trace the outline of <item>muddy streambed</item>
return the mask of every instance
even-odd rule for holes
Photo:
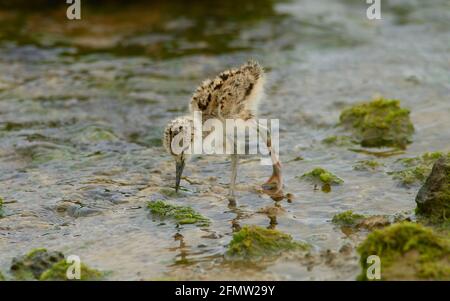
[[[43,247],[77,255],[91,266],[108,272],[107,279],[280,279],[354,279],[360,270],[355,247],[368,232],[345,232],[331,222],[333,215],[346,210],[367,214],[407,215],[414,219],[415,196],[420,186],[404,187],[387,174],[396,159],[415,156],[430,151],[450,151],[450,7],[447,1],[388,1],[383,8],[381,21],[368,21],[364,6],[357,1],[312,1],[248,1],[238,13],[232,4],[210,8],[201,1],[186,8],[181,1],[110,8],[105,12],[96,7],[87,7],[82,22],[75,24],[64,20],[61,9],[46,8],[46,14],[0,9],[0,195],[4,200],[5,217],[0,219],[0,270],[6,273],[13,258],[34,248]],[[201,81],[229,67],[240,64],[253,57],[266,68],[268,78],[260,111],[262,118],[279,118],[281,158],[284,163],[285,190],[295,196],[292,202],[282,201],[277,204],[268,196],[257,191],[270,174],[271,166],[261,166],[257,157],[245,157],[239,168],[237,205],[230,204],[226,198],[229,179],[229,160],[222,157],[198,156],[186,167],[183,196],[166,196],[174,181],[174,167],[161,145],[162,129],[167,121],[186,112],[191,94]],[[411,118],[416,130],[411,144],[403,152],[383,157],[322,143],[324,138],[340,133],[336,126],[341,110],[347,106],[379,95],[400,100],[403,106],[411,110]],[[246,225],[257,225],[278,229],[314,246],[309,258],[286,253],[277,259],[244,266],[230,265],[221,260],[235,228]],[[156,198],[191,207],[213,221],[209,227],[179,226],[153,218],[146,208],[147,202]],[[346,182],[327,193],[296,177],[318,166],[328,169]],[[357,161],[373,159],[385,165],[375,171],[356,171],[353,167]]]

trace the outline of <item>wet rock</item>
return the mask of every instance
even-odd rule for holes
[[[371,102],[358,104],[343,111],[340,116],[340,124],[345,128],[352,131],[355,139],[364,147],[384,147],[382,146],[405,148],[407,144],[411,143],[412,134],[414,133],[414,127],[410,120],[409,114],[409,110],[400,107],[400,101],[381,98],[377,98]]]
[[[72,264],[67,262],[66,260],[61,260],[42,273],[38,280],[45,281],[63,281],[67,280],[67,272]],[[104,274],[97,270],[93,269],[82,263],[80,265],[80,279],[77,280],[86,281],[90,281],[101,280]]]
[[[424,184],[419,191],[415,200],[417,205],[416,213],[431,218],[435,221],[442,221],[450,219],[450,157],[443,157],[437,160],[432,169],[431,173]]]
[[[228,247],[226,257],[231,260],[257,260],[263,257],[268,257],[280,254],[285,251],[300,250],[307,251],[310,247],[308,244],[294,241],[291,236],[277,230],[268,229],[258,226],[243,226],[238,232],[234,233],[233,237]]]
[[[218,239],[222,237],[223,236],[214,232],[213,232],[207,235],[201,236],[201,238],[212,239]]]
[[[286,211],[283,207],[279,206],[267,206],[263,208],[262,208],[257,211],[257,213],[260,213],[265,214],[269,216],[276,216],[284,214]]]
[[[353,250],[353,246],[349,243],[345,243],[347,244],[342,245],[340,249],[339,248],[339,253],[347,256],[351,254]]]
[[[444,237],[439,235],[429,228],[416,224],[408,222],[403,222],[372,232],[357,249],[360,256],[360,263],[362,271],[357,280],[367,280],[367,269],[371,264],[367,263],[367,258],[372,255],[379,256],[382,264],[381,280],[414,280],[418,279],[439,280],[450,280],[450,265],[449,261],[450,247],[450,241],[448,236]]]
[[[411,186],[417,184],[423,184],[427,178],[431,171],[433,165],[439,158],[446,157],[450,158],[450,153],[446,154],[439,152],[429,152],[417,157],[407,158],[398,159],[396,163],[400,164],[400,168],[387,173],[393,176],[393,179],[398,180],[405,186]]]
[[[364,228],[370,230],[372,230],[376,228],[382,228],[391,224],[390,220],[387,216],[377,215],[376,216],[372,216],[365,218],[357,224],[357,228]]]
[[[23,256],[17,257],[13,259],[10,270],[14,277],[19,280],[28,280],[39,279],[40,275],[46,270],[59,261],[64,259],[64,255],[60,252],[52,251],[48,251],[45,249],[34,249],[29,253]]]

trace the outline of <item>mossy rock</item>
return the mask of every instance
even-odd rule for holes
[[[316,168],[311,171],[302,175],[300,178],[309,180],[316,184],[338,185],[344,183],[344,181],[340,178],[328,171],[322,168]]]
[[[241,230],[235,233],[229,245],[226,253],[226,257],[231,260],[251,260],[251,261],[260,259],[264,257],[276,256],[285,251],[300,250],[307,251],[310,247],[308,244],[297,242],[288,234],[276,230],[268,229],[258,226],[244,226]]]
[[[60,252],[54,251],[48,251],[43,248],[38,248],[40,249],[35,249],[23,256],[17,257],[12,260],[11,268],[10,269],[12,274],[16,279],[21,280],[31,280],[38,279],[44,271],[48,269],[56,263],[64,259],[64,255]]]
[[[384,227],[390,224],[391,222],[388,216],[380,215],[376,215],[368,216],[360,214],[354,213],[350,210],[348,210],[337,214],[333,216],[332,221],[335,224],[344,227],[358,229],[362,228],[366,229],[371,230],[378,228]]]
[[[424,184],[419,191],[415,200],[417,205],[416,214],[424,216],[435,222],[441,222],[450,220],[450,157],[441,157],[433,166],[431,173]]]
[[[67,272],[72,264],[67,262],[66,260],[61,260],[55,264],[50,268],[43,272],[39,278],[39,280],[44,281],[63,281],[70,280],[67,277]],[[101,280],[104,274],[97,270],[91,268],[82,263],[80,265],[80,279],[78,280],[85,281],[90,281]]]
[[[162,218],[167,218],[172,219],[178,224],[194,224],[198,226],[207,226],[210,224],[210,220],[197,212],[191,208],[186,206],[182,206],[172,205],[160,200],[148,202],[148,207],[153,215]]]
[[[364,147],[394,147],[405,148],[411,141],[414,131],[414,127],[409,117],[410,111],[400,107],[400,100],[378,98],[370,102],[358,104],[343,111],[340,116],[340,124],[345,128],[352,131],[355,139]]]
[[[5,216],[5,212],[3,207],[4,203],[3,205],[3,200],[0,196],[0,218],[4,217]]]
[[[14,276],[16,280],[67,280],[66,273],[68,269],[72,264],[67,263],[63,253],[56,251],[49,251],[43,248],[32,249],[28,254],[13,259],[10,270],[12,275]],[[92,269],[81,263],[80,267],[81,271],[80,275],[82,280],[98,280],[102,278],[103,274],[96,270]]]
[[[358,277],[359,280],[367,280],[366,272],[369,265],[366,261],[369,256],[374,255],[379,256],[381,263],[381,280],[414,280],[418,279],[437,280],[450,280],[450,241],[448,236],[444,237],[437,234],[431,229],[418,224],[407,222],[401,222],[373,232],[365,240],[357,249],[360,255],[360,264],[362,268],[362,272]]]
[[[5,281],[6,280],[1,271],[0,272],[0,281]]]
[[[342,226],[355,226],[365,218],[366,218],[366,216],[359,214],[353,213],[353,211],[349,210],[348,210],[333,216],[332,221],[335,224]]]
[[[419,184],[423,184],[431,172],[433,164],[440,158],[445,157],[450,158],[450,153],[446,154],[442,152],[427,152],[420,156],[416,157],[408,158],[404,158],[397,160],[401,167],[397,170],[392,171],[387,173],[392,175],[393,179],[397,180],[401,183],[406,186],[410,186]]]

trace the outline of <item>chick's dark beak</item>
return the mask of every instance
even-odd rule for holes
[[[176,164],[176,181],[175,186],[176,192],[178,192],[180,185],[181,178],[183,170],[185,166],[185,162],[184,159],[180,161],[177,161]]]

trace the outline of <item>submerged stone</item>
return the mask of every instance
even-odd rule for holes
[[[360,255],[360,264],[362,268],[362,272],[358,277],[359,280],[367,280],[367,270],[371,264],[367,263],[367,258],[372,255],[379,256],[381,264],[381,280],[413,280],[417,279],[440,280],[450,280],[450,241],[448,237],[439,236],[432,229],[410,222],[401,222],[370,233],[364,242],[357,249]]]
[[[415,200],[417,205],[416,213],[432,219],[434,221],[445,221],[450,219],[450,157],[442,157],[436,161],[429,176],[419,191]]]
[[[55,264],[50,268],[43,272],[39,278],[39,280],[44,281],[59,281],[72,280],[67,278],[67,272],[72,264],[67,262],[66,260],[61,260]],[[76,280],[87,281],[101,280],[104,274],[97,270],[91,268],[82,263],[80,265],[80,279]]]
[[[17,257],[13,259],[10,270],[14,277],[19,280],[29,280],[38,279],[43,272],[48,269],[56,263],[64,259],[64,255],[60,252],[54,251],[48,251],[43,248],[35,249],[23,256]]]
[[[307,244],[294,241],[290,235],[276,230],[268,229],[258,226],[244,226],[241,230],[235,233],[228,247],[226,255],[230,260],[257,260],[264,257],[277,255],[285,251],[296,250],[307,250],[311,247]]]
[[[378,162],[379,161],[371,160],[360,160],[362,161],[357,161],[355,165],[353,167],[354,170],[361,171],[372,171],[376,170],[380,167],[384,165]]]
[[[450,158],[450,153],[446,154],[439,152],[429,152],[425,153],[421,156],[409,158],[403,158],[398,160],[397,163],[399,163],[401,167],[396,170],[387,173],[393,176],[393,179],[398,180],[404,185],[407,186],[424,183],[431,171],[433,165],[438,159],[442,157],[446,157]]]
[[[391,99],[378,98],[370,102],[358,104],[343,111],[340,116],[340,124],[347,129],[352,131],[355,139],[364,147],[384,147],[382,146],[405,148],[407,144],[411,143],[412,134],[414,133],[414,127],[409,117],[410,111],[400,107],[400,101]]]
[[[189,207],[183,206],[172,205],[160,200],[148,202],[148,207],[153,215],[162,218],[169,218],[174,220],[178,224],[194,224],[198,226],[207,226],[210,224],[210,220]]]

